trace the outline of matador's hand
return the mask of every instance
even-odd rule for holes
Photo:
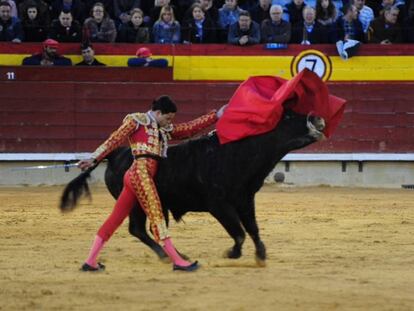
[[[224,112],[228,105],[229,104],[226,104],[222,106],[216,113],[217,118],[221,118]]]
[[[89,159],[86,159],[82,160],[77,163],[77,166],[83,171],[89,168],[95,164],[95,159],[91,159],[93,158]]]

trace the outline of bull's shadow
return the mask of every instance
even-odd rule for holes
[[[160,161],[156,181],[157,187],[167,221],[169,210],[177,221],[187,212],[210,212],[223,226],[234,241],[234,246],[225,253],[228,258],[239,258],[242,253],[242,245],[245,239],[245,230],[249,234],[255,244],[256,252],[256,259],[259,265],[264,265],[266,257],[265,244],[261,241],[255,215],[255,194],[262,187],[264,180],[277,163],[290,151],[304,147],[322,138],[321,132],[325,125],[324,119],[314,116],[308,117],[286,110],[278,124],[272,131],[259,135],[246,138],[242,140],[221,145],[215,133],[204,136],[169,148],[167,158]],[[122,191],[123,175],[132,163],[133,159],[129,148],[119,148],[107,156],[108,166],[105,175],[105,182],[112,195],[117,198]],[[163,260],[167,257],[162,249],[146,232],[146,215],[139,206],[135,206],[132,210],[129,217],[129,232],[147,245]]]

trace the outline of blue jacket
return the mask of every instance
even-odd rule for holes
[[[181,39],[181,33],[180,24],[176,21],[175,21],[168,27],[166,27],[165,23],[157,21],[153,26],[153,33],[154,43],[180,43]]]
[[[15,39],[20,39],[22,42],[24,38],[23,28],[21,23],[19,19],[15,17],[11,17],[7,22],[2,22],[4,21],[0,20],[0,41],[11,41]]]
[[[238,21],[240,13],[243,11],[238,7],[237,6],[235,10],[228,10],[224,5],[223,7],[219,9],[219,24],[221,28],[226,29],[230,27],[230,26]]]

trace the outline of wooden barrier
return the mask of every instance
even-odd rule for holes
[[[0,82],[0,152],[82,152],[91,151],[117,127],[127,113],[147,110],[153,99],[162,94],[171,95],[177,103],[180,111],[177,117],[177,121],[189,120],[201,114],[226,103],[239,83],[197,82],[175,82],[171,80],[171,71],[158,71],[161,69],[139,68],[140,75],[135,75],[136,69],[128,68],[121,70],[114,68],[88,68],[88,72],[81,68],[40,68],[42,69],[20,67],[15,80]],[[329,87],[331,92],[348,100],[344,117],[338,129],[331,139],[308,147],[300,152],[352,152],[397,153],[414,152],[414,94],[413,90],[414,82],[396,83],[377,82],[365,83],[330,83]],[[34,81],[33,75],[46,81]],[[101,82],[104,76],[107,82]]]

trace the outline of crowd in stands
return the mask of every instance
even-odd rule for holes
[[[237,45],[249,45],[261,43],[279,43],[312,44],[335,43],[339,40],[353,39],[360,42],[389,44],[394,43],[414,42],[414,0],[216,0],[62,0],[0,0],[0,41],[18,42],[42,42],[48,38],[61,42],[84,42],[167,43],[227,43]]]

